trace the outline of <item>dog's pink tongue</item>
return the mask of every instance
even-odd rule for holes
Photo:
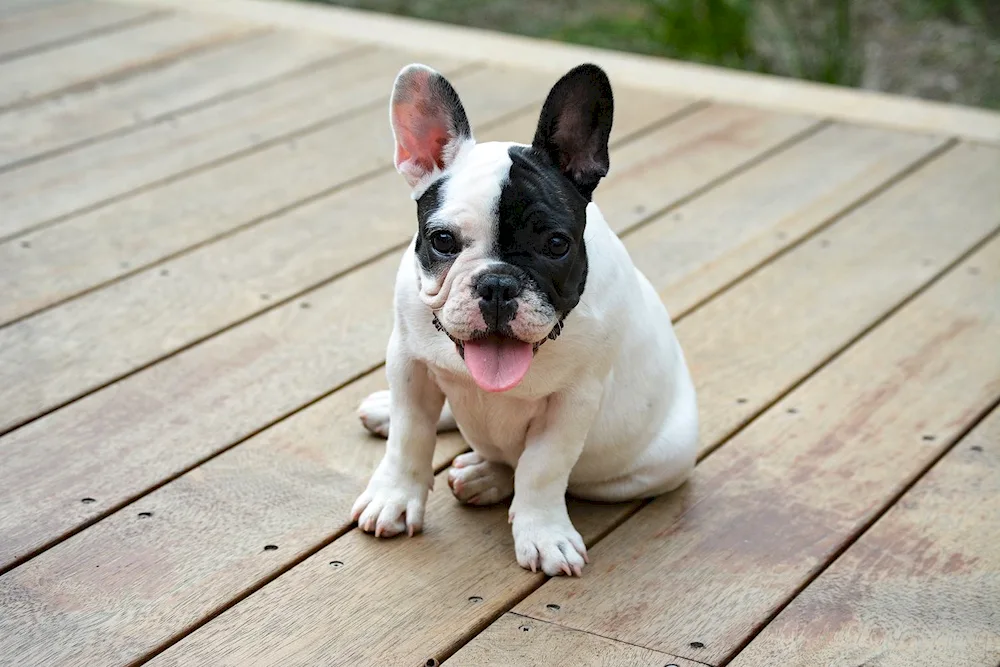
[[[494,392],[502,392],[512,389],[518,385],[529,370],[533,357],[533,348],[531,344],[507,338],[490,337],[485,339],[467,341],[464,345],[464,357],[466,365],[478,386],[485,391]]]

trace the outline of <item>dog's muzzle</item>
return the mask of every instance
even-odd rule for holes
[[[464,343],[450,334],[437,317],[436,313],[432,313],[432,323],[437,330],[445,334],[455,345],[459,352],[460,356],[464,357]],[[565,315],[555,325],[545,339],[533,344],[533,353],[537,353],[542,344],[549,340],[556,340],[562,332],[564,325]]]

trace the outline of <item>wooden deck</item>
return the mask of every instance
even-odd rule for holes
[[[4,0],[0,5],[0,664],[7,666],[486,665],[996,667],[1000,657],[1000,114],[307,5],[235,0],[84,1]],[[431,497],[424,535],[379,542],[346,524],[350,506],[381,456],[382,442],[366,436],[354,414],[361,397],[385,384],[381,366],[391,323],[392,279],[414,227],[413,204],[393,166],[386,106],[392,80],[401,65],[420,60],[446,73],[459,90],[479,139],[530,140],[543,96],[560,73],[586,59],[606,66],[617,92],[611,171],[595,200],[671,309],[698,388],[703,428],[702,458],[689,484],[652,502],[616,506],[573,503],[572,516],[591,549],[584,577],[548,579],[517,567],[504,507],[476,511],[458,506],[442,480]],[[439,473],[465,445],[448,435],[435,456]]]

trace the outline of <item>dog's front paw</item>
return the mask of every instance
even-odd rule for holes
[[[380,468],[373,476],[366,489],[358,498],[352,507],[351,520],[356,521],[361,529],[378,537],[392,537],[405,531],[411,536],[421,531],[427,496],[434,477],[419,480],[417,475],[396,471],[384,471]]]
[[[540,569],[549,576],[564,574],[570,576],[581,576],[584,563],[589,562],[584,542],[565,513],[538,512],[522,509],[515,512],[512,507],[511,514],[516,555],[519,565],[534,572]]]

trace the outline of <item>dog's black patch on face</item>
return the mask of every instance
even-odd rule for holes
[[[544,152],[532,147],[514,146],[508,152],[512,162],[508,179],[502,187],[497,210],[498,225],[495,252],[497,258],[524,274],[522,282],[535,288],[559,315],[565,316],[577,305],[584,291],[588,270],[587,252],[584,242],[587,200],[567,177],[561,173]]]
[[[429,275],[439,275],[445,272],[457,257],[457,253],[442,252],[442,248],[447,250],[446,243],[442,244],[442,235],[451,235],[457,247],[461,247],[462,240],[455,229],[438,224],[431,223],[430,219],[441,206],[443,193],[442,189],[449,177],[444,176],[430,185],[417,201],[418,232],[415,243],[415,253],[425,273]]]

